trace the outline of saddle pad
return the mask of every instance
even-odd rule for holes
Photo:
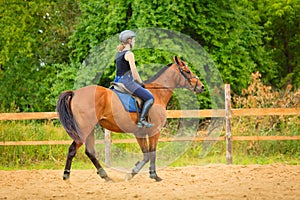
[[[124,107],[127,112],[136,112],[136,110],[135,99],[129,94],[127,94],[121,93],[113,89],[112,89],[118,96],[122,103]],[[138,107],[138,112],[140,112],[140,110]]]

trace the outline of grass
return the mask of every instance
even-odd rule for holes
[[[275,148],[270,148],[270,143],[275,143],[272,141],[265,141],[261,142],[260,151],[262,152],[248,152],[247,147],[248,142],[242,141],[233,141],[233,164],[241,165],[258,164],[271,164],[280,163],[292,165],[300,165],[300,151],[299,147],[293,151],[289,152],[284,152],[279,149]],[[199,152],[201,152],[202,148],[201,144],[195,143],[183,154],[184,155],[170,165],[174,166],[201,165],[205,165],[213,163],[219,164],[221,163],[226,164],[226,151],[225,142],[219,141],[214,145],[209,153],[204,157],[199,156]],[[298,146],[300,145],[300,141],[284,141],[285,145],[289,146],[291,142]],[[283,143],[282,142],[277,143]]]

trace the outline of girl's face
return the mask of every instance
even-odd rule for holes
[[[133,39],[130,39],[129,43],[131,46],[131,48],[133,48],[135,43],[135,37],[131,38]]]

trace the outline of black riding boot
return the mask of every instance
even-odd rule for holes
[[[137,123],[137,125],[140,129],[141,128],[144,126],[147,128],[149,128],[153,126],[154,126],[154,124],[148,123],[146,120],[147,114],[148,116],[149,111],[152,106],[154,101],[153,99],[150,99],[148,100],[144,103],[142,111],[139,119]]]

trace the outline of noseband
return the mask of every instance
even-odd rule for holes
[[[177,62],[176,63],[176,64],[178,68],[178,69],[183,77],[185,78],[185,82],[186,80],[190,85],[192,89],[193,87],[193,91],[196,92],[198,84],[199,78],[195,76],[188,77],[184,72]],[[195,78],[197,79],[195,86],[192,85],[191,80],[191,79]],[[180,83],[180,78],[179,81]]]

